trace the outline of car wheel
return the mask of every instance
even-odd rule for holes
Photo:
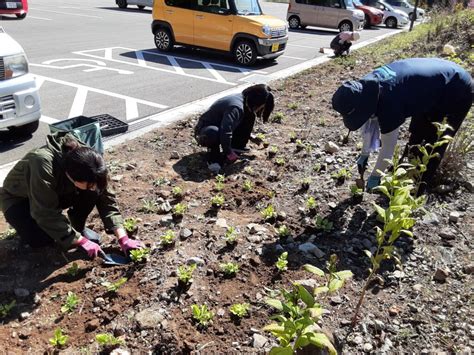
[[[39,125],[39,120],[20,126],[18,126],[8,127],[9,131],[13,134],[17,136],[29,136],[31,135],[38,129]]]
[[[127,8],[128,5],[126,0],[116,0],[116,4],[117,4],[119,8],[123,9]]]
[[[21,14],[16,14],[16,17],[20,19],[24,19],[27,15],[27,13],[23,13]]]
[[[290,29],[298,29],[300,27],[301,23],[299,17],[295,16],[291,16],[288,21]]]
[[[237,43],[234,48],[234,56],[236,61],[240,64],[245,66],[249,66],[253,65],[256,61],[257,57],[257,53],[256,48],[253,42],[246,40],[244,40]]]
[[[365,14],[364,19],[364,28],[368,29],[369,28],[371,27],[371,23],[370,18],[367,14]]]
[[[146,7],[144,5],[137,5],[138,9],[142,10]]]
[[[339,26],[339,30],[340,32],[349,31],[353,31],[353,26],[351,22],[347,21],[343,21]]]
[[[414,14],[412,11],[411,14],[410,12],[408,16],[410,20],[411,21],[412,21],[414,16]]]
[[[155,33],[154,41],[156,46],[159,50],[167,52],[172,50],[174,45],[170,32],[168,29],[162,27],[158,29]]]
[[[386,27],[391,28],[397,28],[397,22],[396,18],[392,17],[390,17],[386,19],[385,23]]]

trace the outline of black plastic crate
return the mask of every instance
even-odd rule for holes
[[[128,131],[128,124],[114,117],[107,114],[103,114],[101,115],[91,116],[91,118],[98,120],[100,125],[100,128],[102,136],[109,136],[114,135]]]

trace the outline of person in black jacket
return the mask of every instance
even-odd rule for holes
[[[246,88],[242,93],[226,96],[216,101],[200,118],[195,128],[194,134],[198,144],[208,148],[208,165],[210,170],[214,172],[218,172],[224,163],[231,163],[238,159],[237,154],[247,150],[246,146],[249,140],[255,121],[256,117],[261,117],[266,123],[274,107],[274,97],[271,91],[271,88],[264,84],[259,84]]]

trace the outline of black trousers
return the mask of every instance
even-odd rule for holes
[[[341,44],[339,43],[339,39],[337,35],[336,38],[335,38],[331,41],[330,48],[334,50],[334,55],[336,56],[340,56],[345,52],[349,53],[350,48],[352,45],[352,43],[350,42],[344,42]]]
[[[6,221],[13,227],[24,242],[34,248],[44,247],[53,245],[54,241],[46,232],[41,229],[31,215],[30,211],[29,200],[26,199],[21,202],[11,207],[4,213]],[[67,211],[68,217],[72,227],[77,231],[83,232],[87,218],[96,204],[98,197],[97,193],[90,191],[78,191],[73,200],[73,205]]]

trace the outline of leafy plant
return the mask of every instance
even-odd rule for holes
[[[346,280],[352,277],[353,273],[349,270],[337,271],[338,258],[336,254],[332,254],[327,262],[326,267],[329,273],[326,273],[322,270],[310,264],[303,265],[305,270],[314,274],[321,277],[325,278],[326,281],[324,285],[315,288],[313,292],[314,295],[325,293],[331,294],[336,292],[344,286]]]
[[[291,235],[291,233],[289,229],[286,225],[281,225],[281,226],[277,228],[277,233],[278,237],[283,238],[285,238]]]
[[[322,117],[321,117],[319,121],[319,125],[322,127],[325,127],[327,125],[326,118]]]
[[[184,203],[177,203],[177,204],[173,206],[173,209],[172,214],[177,217],[182,217],[187,210],[187,205]]]
[[[352,176],[351,172],[348,169],[344,168],[343,168],[338,171],[332,174],[331,177],[339,181],[344,181]]]
[[[227,276],[232,276],[236,275],[239,270],[239,268],[238,264],[230,262],[226,263],[221,263],[220,266],[221,271]]]
[[[322,165],[320,163],[316,163],[313,167],[313,171],[317,173],[319,173],[321,171]]]
[[[310,211],[315,211],[318,205],[315,198],[313,196],[309,196],[306,201],[306,208]]]
[[[270,204],[260,212],[265,221],[271,220],[277,218],[277,213],[274,206],[271,204]]]
[[[68,336],[63,334],[63,332],[61,328],[57,328],[54,333],[54,334],[53,338],[50,338],[49,341],[50,344],[57,348],[60,348],[66,344],[69,338]]]
[[[279,151],[277,146],[271,146],[268,153],[269,157],[271,157],[275,156],[278,152]]]
[[[184,265],[179,266],[177,270],[178,279],[182,284],[186,285],[192,282],[192,277],[193,273],[197,266],[196,264],[191,264],[190,266]]]
[[[174,244],[176,237],[176,236],[173,230],[167,230],[165,233],[160,236],[160,241],[162,245],[167,246]]]
[[[250,308],[250,304],[246,303],[238,303],[230,306],[229,310],[231,314],[232,314],[238,318],[242,318],[247,316]]]
[[[148,259],[150,255],[150,249],[148,248],[141,248],[139,249],[135,249],[130,251],[130,257],[134,263],[139,263],[146,262]]]
[[[245,180],[243,184],[243,189],[244,191],[251,192],[253,189],[253,182],[250,180]]]
[[[172,193],[173,197],[178,198],[182,198],[183,194],[183,189],[179,186],[175,186],[174,188],[173,186]]]
[[[266,139],[266,138],[265,134],[261,133],[257,133],[255,137],[258,143],[264,142]]]
[[[286,160],[282,157],[277,158],[275,160],[275,164],[278,166],[284,166],[286,164]]]
[[[107,333],[101,333],[96,335],[96,340],[99,344],[100,345],[104,347],[112,347],[122,345],[125,343],[122,339],[116,337],[111,334]]]
[[[212,311],[208,310],[207,305],[204,304],[200,306],[194,303],[191,307],[193,316],[193,319],[198,322],[198,324],[202,326],[203,327],[207,327],[208,324],[211,323],[214,316],[214,314]]]
[[[297,138],[297,134],[294,132],[290,132],[289,136],[290,142],[294,143],[295,142]]]
[[[66,272],[69,276],[74,277],[78,274],[80,270],[76,262],[73,262],[73,263],[70,267],[66,269]]]
[[[287,256],[288,258],[288,252],[283,252],[278,258],[277,263],[276,261],[275,265],[279,272],[282,272],[287,270],[288,269],[287,264],[288,266]]]
[[[217,194],[211,198],[211,205],[214,207],[222,207],[225,202],[225,198],[223,194],[221,193],[219,193]]]
[[[214,189],[217,191],[222,191],[224,187],[225,180],[225,176],[220,174],[215,177],[215,184]]]
[[[77,295],[70,291],[67,294],[65,302],[61,308],[61,312],[64,313],[70,313],[76,309],[80,301],[80,300]]]
[[[126,218],[123,223],[123,226],[128,233],[132,233],[136,230],[138,222],[138,219],[131,217],[127,218]]]
[[[248,175],[253,175],[254,173],[254,169],[250,166],[246,166],[243,171]]]
[[[301,182],[301,188],[304,190],[308,190],[312,181],[312,179],[308,177],[306,178],[304,178]]]
[[[296,103],[289,103],[288,106],[288,108],[294,110],[298,108],[298,104]]]
[[[321,230],[325,232],[327,232],[331,231],[333,227],[333,223],[325,218],[320,216],[317,216],[314,221],[316,229]]]
[[[281,122],[285,119],[285,115],[281,112],[276,112],[272,117],[272,122],[277,123],[283,123]]]
[[[352,196],[355,197],[359,197],[363,196],[363,189],[360,188],[356,185],[354,184],[350,186],[350,191]]]
[[[4,304],[0,304],[0,319],[8,316],[13,308],[15,307],[17,301],[13,300],[9,303]]]
[[[153,182],[153,186],[160,186],[165,185],[169,183],[169,180],[166,178],[164,177],[160,177],[156,179]]]
[[[142,201],[142,205],[140,209],[140,211],[147,213],[154,213],[157,211],[158,205],[155,200],[143,199]]]
[[[296,139],[295,143],[296,145],[296,149],[297,151],[301,151],[301,150],[305,149],[307,144],[300,139]]]
[[[231,226],[229,227],[228,227],[225,234],[224,233],[224,238],[227,244],[233,244],[236,242],[237,236],[237,230],[235,229],[236,228]]]
[[[116,293],[120,287],[126,283],[128,279],[124,277],[123,277],[118,280],[119,281],[113,282],[106,281],[101,283],[102,286],[106,287],[107,291],[110,292]]]

